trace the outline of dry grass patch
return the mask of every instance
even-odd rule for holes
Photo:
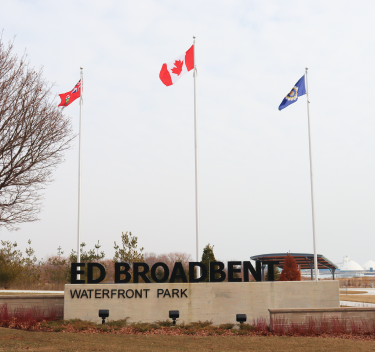
[[[344,295],[340,294],[340,300],[343,301],[350,301],[366,303],[375,303],[375,295],[364,295],[360,296],[356,295]]]
[[[13,351],[26,350],[30,352],[37,351],[52,352],[56,351],[67,352],[77,351],[81,352],[102,351],[126,351],[164,352],[177,351],[185,352],[192,351],[200,352],[213,351],[219,351],[223,352],[236,351],[240,352],[245,351],[259,352],[280,351],[300,351],[304,352],[327,351],[355,352],[375,351],[375,341],[356,341],[332,338],[296,337],[286,337],[270,336],[266,337],[252,336],[226,337],[169,336],[161,335],[127,335],[50,333],[46,332],[34,332],[0,328],[0,351]]]

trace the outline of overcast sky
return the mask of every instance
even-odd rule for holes
[[[114,254],[113,242],[120,240],[121,231],[132,231],[147,252],[164,253],[174,251],[195,254],[194,144],[193,85],[192,70],[172,86],[166,88],[158,78],[162,64],[184,53],[192,44],[192,36],[196,36],[200,203],[201,249],[208,243],[213,244],[216,257],[222,260],[248,260],[251,255],[278,252],[313,252],[306,95],[282,111],[278,111],[279,104],[308,67],[315,190],[317,251],[335,262],[340,262],[345,254],[361,264],[370,259],[375,260],[375,85],[374,1],[368,1],[154,1],[12,1],[2,1],[0,16],[4,42],[15,38],[15,51],[20,54],[27,50],[31,63],[37,67],[43,66],[46,79],[55,83],[53,90],[56,95],[71,90],[79,79],[79,67],[84,66],[85,95],[83,115],[82,156],[82,241],[93,247],[98,240],[109,259]],[[0,239],[13,239],[24,249],[30,237],[39,258],[54,254],[60,244],[67,255],[76,246],[77,216],[78,137],[72,149],[66,153],[66,161],[55,171],[54,180],[45,191],[44,207],[38,222],[22,225],[17,232],[0,231]],[[78,134],[79,104],[77,100],[64,111],[72,117],[74,132]]]

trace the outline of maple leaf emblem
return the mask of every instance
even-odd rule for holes
[[[180,74],[182,71],[183,61],[179,60],[176,60],[174,64],[175,68],[174,66],[171,71],[173,71],[171,72],[177,75],[181,75]]]

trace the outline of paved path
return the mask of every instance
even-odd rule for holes
[[[340,306],[355,307],[375,307],[375,304],[371,303],[356,302],[348,301],[340,301]]]

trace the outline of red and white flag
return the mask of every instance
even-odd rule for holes
[[[61,106],[65,107],[69,105],[75,100],[81,96],[81,80],[80,80],[71,91],[67,92],[68,93],[59,94],[61,101],[59,105],[57,106]]]
[[[164,63],[160,72],[159,76],[162,82],[167,86],[173,85],[186,73],[194,68],[194,45],[192,45],[190,49],[184,54],[180,56],[174,60],[168,63]]]

